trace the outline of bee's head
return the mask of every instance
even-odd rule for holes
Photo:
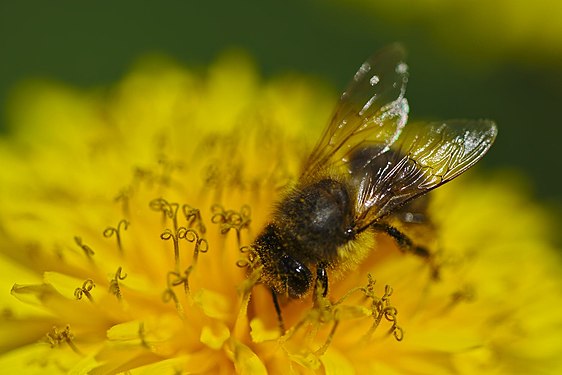
[[[312,273],[307,266],[290,256],[286,250],[288,246],[294,246],[289,239],[285,238],[279,233],[279,229],[273,224],[268,224],[263,231],[256,239],[253,246],[259,258],[257,262],[263,266],[263,270],[261,278],[261,282],[269,286],[276,293],[280,295],[285,295],[295,299],[303,296],[310,288],[312,283],[313,277]]]

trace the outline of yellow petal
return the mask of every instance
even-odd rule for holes
[[[268,373],[261,359],[249,347],[234,339],[230,339],[230,353],[237,373],[243,375],[264,375]]]
[[[217,350],[221,348],[225,342],[230,336],[230,331],[226,326],[222,324],[218,324],[218,326],[214,329],[207,325],[202,327],[200,339],[202,343],[206,344],[208,346],[212,349]]]
[[[221,294],[212,291],[207,289],[202,288],[195,293],[193,297],[195,304],[201,308],[206,315],[212,318],[220,319],[224,319],[230,316],[232,310],[229,301]]]
[[[324,367],[325,373],[327,375],[333,375],[342,374],[351,375],[356,374],[354,367],[347,358],[344,357],[341,352],[333,348],[329,348],[326,352],[321,358],[321,361]]]
[[[280,334],[279,328],[267,329],[262,319],[256,318],[251,321],[250,324],[252,341],[256,343],[264,342],[265,341],[270,341],[279,338]]]

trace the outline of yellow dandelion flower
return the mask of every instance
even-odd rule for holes
[[[263,228],[284,187],[298,175],[302,160],[333,106],[334,97],[318,84],[296,76],[262,83],[246,58],[233,53],[212,66],[204,77],[163,59],[147,59],[112,89],[83,92],[54,83],[30,84],[21,88],[11,107],[12,128],[0,147],[0,288],[0,368],[11,373],[171,374],[190,373],[421,373],[555,373],[561,370],[562,294],[559,260],[551,243],[548,214],[526,197],[515,178],[506,175],[477,179],[462,178],[436,191],[430,206],[440,263],[440,278],[436,281],[426,260],[400,252],[392,240],[381,234],[357,269],[332,282],[328,298],[303,298],[281,306],[287,334],[280,336],[276,311],[268,289],[256,283],[260,273],[247,270],[253,259],[249,246]]]

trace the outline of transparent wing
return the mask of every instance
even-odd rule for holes
[[[381,150],[390,145],[395,141],[406,123],[409,109],[407,101],[404,97],[408,75],[408,68],[404,61],[405,53],[402,47],[398,45],[392,45],[372,55],[359,69],[338,102],[329,124],[323,135],[306,162],[301,179],[318,175],[321,171],[332,170],[345,164],[356,149],[366,147],[370,144],[377,144],[381,146]]]
[[[373,147],[361,149],[354,153],[348,167],[357,191],[356,213],[357,227],[362,229],[392,212],[410,200],[435,188],[457,177],[481,159],[491,146],[497,134],[497,128],[493,122],[486,120],[471,121],[467,120],[453,120],[445,122],[410,124],[405,128],[391,149],[383,152]]]

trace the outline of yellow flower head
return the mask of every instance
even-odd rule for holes
[[[281,305],[286,334],[281,337],[275,308],[269,290],[257,282],[260,276],[250,245],[263,228],[285,186],[298,176],[301,164],[336,100],[318,84],[296,76],[261,83],[249,61],[234,53],[220,60],[204,75],[185,70],[161,58],[146,60],[114,88],[84,93],[53,83],[30,84],[20,89],[11,109],[12,128],[0,147],[0,351],[0,369],[19,373],[163,374],[198,373],[420,373],[554,373],[562,369],[562,293],[559,261],[549,241],[548,215],[525,197],[514,178],[504,175],[479,180],[464,178],[436,190],[429,205],[433,233],[419,232],[415,237],[430,244],[439,258],[440,278],[436,280],[427,261],[400,251],[393,241],[382,234],[371,240],[364,261],[332,282],[328,298],[307,296]]]

